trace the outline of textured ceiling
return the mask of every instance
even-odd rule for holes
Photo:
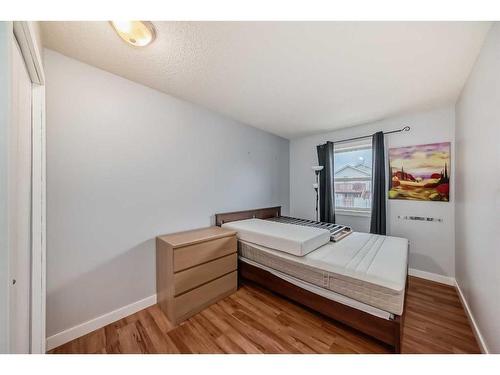
[[[44,46],[102,69],[213,110],[245,123],[288,138],[345,127],[455,102],[469,73],[491,24],[484,22],[154,22],[158,39],[151,45],[142,49],[131,47],[120,40],[107,22],[42,22]]]

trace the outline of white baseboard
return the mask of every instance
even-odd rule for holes
[[[482,353],[489,354],[489,350],[483,337],[475,320],[471,310],[459,285],[458,282],[455,282],[455,286],[458,292],[458,294],[465,311],[472,328],[474,334],[477,340],[480,347]]]
[[[409,272],[409,275],[429,280],[448,285],[453,286],[457,285],[456,284],[455,279],[452,277],[437,274],[410,268],[408,274]]]
[[[47,338],[46,343],[46,350],[48,351],[70,341],[96,330],[125,317],[135,313],[152,305],[156,304],[157,300],[156,294],[115,310],[93,319],[68,329]]]

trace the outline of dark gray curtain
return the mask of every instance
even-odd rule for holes
[[[386,233],[386,208],[385,165],[384,132],[378,132],[373,135],[372,142],[372,201],[371,216],[370,233],[385,235]]]
[[[320,190],[319,188],[320,206],[319,210],[321,222],[335,223],[335,208],[333,176],[334,176],[334,146],[332,142],[327,142],[327,143],[317,146],[318,161],[319,165],[324,167],[319,176]]]

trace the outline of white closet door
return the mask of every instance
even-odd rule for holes
[[[9,166],[9,230],[11,241],[9,246],[10,292],[10,315],[9,319],[10,333],[10,353],[30,353],[30,327],[31,259],[31,197],[32,175],[32,109],[32,84],[17,42],[13,39],[12,50],[13,75],[12,100],[12,121],[9,129],[10,135]]]

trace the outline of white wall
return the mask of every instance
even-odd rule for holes
[[[9,287],[10,283],[9,278],[9,254],[8,249],[9,245],[8,208],[8,177],[9,132],[9,128],[11,101],[10,95],[11,85],[11,70],[12,26],[12,22],[0,22],[0,353],[7,353],[9,349]]]
[[[292,140],[290,144],[290,209],[293,216],[311,218],[315,216],[313,183],[314,177],[311,166],[317,164],[316,144],[370,134],[380,130],[385,131],[399,129],[406,125],[411,126],[411,132],[388,135],[385,139],[386,148],[448,141],[452,141],[451,160],[451,181],[450,202],[436,202],[388,200],[387,222],[388,234],[408,238],[410,242],[410,268],[450,277],[454,276],[454,144],[454,107],[450,105],[440,109],[384,120],[369,124],[343,129],[336,131]],[[337,215],[337,222],[352,226],[356,231],[369,232],[370,218]],[[398,215],[405,216],[410,215],[443,218],[443,223],[398,220]]]
[[[470,307],[475,320],[483,336],[486,345],[490,352],[500,353],[500,193],[500,147],[498,143],[500,138],[500,23],[496,22],[490,32],[456,106],[456,148],[457,152],[456,203],[456,280]]]
[[[45,50],[45,70],[47,81],[47,234],[48,267],[47,294],[47,336],[51,335],[151,295],[155,293],[155,235],[211,225],[216,212],[280,205],[288,212],[289,194],[289,141],[228,119],[214,113],[53,52]]]

